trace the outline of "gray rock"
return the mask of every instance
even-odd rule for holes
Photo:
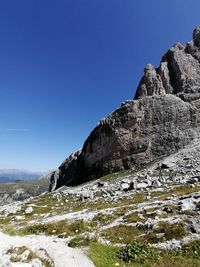
[[[15,220],[18,221],[24,220],[25,218],[25,216],[20,215],[16,215],[18,216],[15,216]]]
[[[155,220],[150,218],[144,223],[146,224],[144,224],[147,229],[150,230],[154,230],[156,227],[158,223],[158,220]]]
[[[126,178],[124,178],[121,182],[120,186],[122,190],[123,189],[125,191],[133,189],[133,182]]]
[[[130,184],[126,183],[122,183],[121,186],[121,188],[125,191],[129,190],[130,186]]]
[[[121,107],[112,113],[97,125],[86,140],[82,149],[74,153],[61,164],[57,172],[52,176],[50,190],[53,190],[64,185],[76,185],[91,180],[95,179],[107,174],[123,170],[132,169],[146,164],[162,156],[171,154],[176,152],[195,141],[200,135],[200,55],[199,36],[200,26],[194,30],[193,36],[193,40],[185,46],[178,43],[173,46],[163,57],[160,65],[156,70],[150,64],[145,68],[145,72],[137,89],[135,100],[126,101]],[[155,187],[161,187],[160,180]]]
[[[154,182],[153,180],[152,187],[154,188],[158,188],[162,186],[162,184],[159,180],[155,180]]]
[[[31,214],[33,212],[33,208],[31,207],[27,207],[25,210],[25,214]]]
[[[124,178],[121,182],[122,185],[124,183],[131,184],[131,182],[128,178]]]
[[[148,96],[157,95],[161,95],[166,93],[160,76],[156,71],[151,64],[149,64],[145,67],[144,71],[144,75],[141,80],[140,85],[139,83],[138,89],[136,93],[136,98],[138,98],[141,96]]]
[[[30,254],[30,251],[29,250],[25,250],[20,257],[21,259],[21,261],[27,261],[28,258]]]
[[[164,207],[163,210],[164,212],[169,213],[173,213],[173,209],[170,207]]]
[[[142,190],[147,188],[149,186],[148,183],[144,182],[140,182],[142,183],[136,183],[136,185],[134,185],[134,189],[138,190]]]
[[[82,192],[81,191],[80,198],[81,200],[92,199],[94,198],[94,195],[92,191],[90,190],[86,190]]]
[[[199,216],[194,216],[196,217],[189,217],[191,218],[187,220],[187,224],[190,231],[191,232],[196,234],[200,234],[200,220]]]
[[[199,26],[195,28],[193,32],[193,37],[194,45],[198,47],[199,49],[200,47],[200,26]]]
[[[34,259],[31,261],[32,267],[43,267],[43,266],[42,262],[38,259]]]
[[[179,205],[181,211],[183,212],[189,210],[195,210],[196,208],[196,204],[194,200],[195,199],[190,198],[188,199],[186,199],[182,200],[182,201]]]
[[[152,66],[150,69],[148,64],[147,67],[139,85],[136,94],[136,99],[146,96],[150,96],[156,94],[166,94],[171,93],[175,94],[183,99],[183,100],[191,102],[200,98],[200,68],[199,64],[200,54],[200,36],[199,38],[200,27],[197,27],[193,33],[193,40],[185,47],[179,43],[175,44],[164,56],[160,65],[158,69],[155,70]]]
[[[50,176],[50,184],[49,191],[54,191],[56,189],[58,180],[59,180],[59,170],[55,170],[57,171],[53,171]]]
[[[7,259],[0,259],[0,266],[3,267],[12,267],[12,266],[11,262]]]

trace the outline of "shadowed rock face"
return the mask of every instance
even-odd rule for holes
[[[154,69],[152,65],[148,64],[145,70],[136,92],[135,100],[128,101],[104,120],[100,121],[99,125],[93,130],[85,142],[82,149],[72,155],[62,163],[58,170],[52,176],[52,184],[51,189],[57,188],[63,185],[73,185],[82,183],[86,181],[101,177],[106,174],[143,165],[161,156],[173,153],[191,143],[195,139],[199,137],[200,114],[200,26],[194,30],[193,36],[193,40],[185,46],[178,43],[166,53],[163,57],[159,68]]]

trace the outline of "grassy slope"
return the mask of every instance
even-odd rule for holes
[[[135,209],[138,203],[148,202],[145,197],[145,192],[133,194],[132,199],[120,199],[118,203],[106,202],[101,199],[97,202],[91,201],[79,202],[72,196],[61,195],[58,199],[51,194],[40,196],[33,199],[22,206],[22,209],[15,214],[9,214],[6,219],[0,219],[0,227],[10,234],[37,234],[44,233],[47,235],[56,235],[63,238],[69,236],[73,237],[71,244],[72,247],[81,246],[87,246],[89,249],[89,255],[97,267],[112,267],[116,266],[125,267],[140,267],[138,266],[148,267],[152,266],[159,267],[189,267],[200,266],[200,249],[188,249],[189,253],[178,253],[166,251],[156,260],[149,258],[139,263],[132,260],[128,262],[123,261],[118,258],[116,243],[126,243],[131,244],[136,241],[142,243],[156,243],[156,233],[164,233],[164,240],[170,240],[175,237],[180,238],[186,234],[182,223],[170,226],[167,224],[160,225],[155,232],[147,233],[145,229],[141,229],[131,226],[114,226],[99,232],[100,227],[111,224],[116,218],[121,217],[129,223],[134,223],[138,221],[143,222],[149,218],[155,218],[157,212],[163,207],[161,205],[156,208],[149,209],[148,212],[143,214],[143,218],[138,217],[138,213]],[[68,221],[61,221],[44,224],[36,223],[26,226],[33,220],[37,220],[46,216],[50,217],[56,215],[64,214],[83,210],[84,209],[91,211],[98,211],[98,213],[91,222],[83,222],[82,220]],[[164,192],[152,192],[152,199],[162,201],[173,194],[179,196],[200,191],[200,186],[198,183],[194,188],[187,185],[174,187]],[[39,181],[38,186],[31,182],[16,184],[16,186],[24,187],[33,193],[35,187],[42,191],[48,184],[43,181]],[[24,211],[28,205],[34,204],[34,214],[25,215]],[[106,246],[99,244],[96,237],[104,238],[110,242],[110,246]],[[163,217],[173,216],[178,214],[178,209],[174,205],[172,214],[162,214]],[[112,214],[106,214],[100,213],[108,208],[116,208]],[[115,178],[121,174],[110,175],[102,178],[102,180],[107,180]],[[13,221],[16,215],[25,216],[25,220]],[[13,185],[9,188],[10,185],[5,185],[0,190],[13,190]],[[90,232],[95,232],[95,236],[91,240],[86,236]],[[143,234],[145,234],[145,238],[141,236]],[[86,234],[84,237],[82,234]],[[140,236],[140,238],[135,237]]]

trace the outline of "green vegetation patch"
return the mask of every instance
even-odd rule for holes
[[[131,213],[123,217],[124,220],[128,223],[145,222],[145,218],[143,219],[139,217],[138,212],[134,212],[132,213]]]
[[[135,244],[128,245],[124,247],[123,247],[117,251],[117,257],[123,261],[126,262],[133,262],[141,264],[143,264],[147,259],[153,261],[151,262],[155,262],[158,261],[159,257],[159,253],[158,253],[153,249],[148,246],[141,244],[133,243]]]
[[[72,239],[71,240],[68,244],[68,246],[73,248],[78,247],[87,247],[92,243],[96,242],[96,238],[91,238],[87,235],[88,236],[77,236]]]
[[[164,199],[168,197],[171,197],[174,193],[176,196],[180,196],[189,194],[193,193],[198,192],[200,191],[200,186],[199,184],[194,187],[192,187],[189,185],[187,185],[175,186],[170,189],[166,192],[152,192],[152,196],[153,198]]]
[[[160,222],[157,228],[149,232],[145,235],[139,237],[137,240],[143,243],[152,243],[163,242],[169,240],[176,239],[180,239],[185,236],[186,236],[187,232],[185,227],[184,222],[182,222],[171,224],[167,222]]]
[[[162,250],[151,248],[149,246],[136,243],[131,244],[121,248],[111,246],[107,246],[95,243],[90,244],[89,255],[96,267],[117,267],[115,266],[124,267],[186,267],[200,267],[200,241],[194,241],[189,244],[184,246],[182,249],[170,250]]]
[[[126,209],[118,208],[120,209],[113,210],[113,212],[111,213],[103,213],[99,212],[92,220],[92,222],[95,222],[100,225],[103,226],[110,224],[116,219],[122,216],[123,216],[126,211]]]
[[[113,243],[118,243],[129,244],[134,242],[134,241],[137,237],[138,236],[144,233],[144,231],[143,230],[136,227],[129,226],[123,225],[120,225],[109,228],[102,234],[104,238],[108,240]]]
[[[92,243],[90,246],[90,248],[88,254],[94,263],[96,267],[116,267],[117,265],[114,264],[118,263],[117,253],[118,249],[119,248],[108,246],[102,245],[97,243]],[[117,266],[119,266],[121,267],[120,265]]]
[[[185,236],[186,236],[187,232],[185,227],[184,222],[182,222],[171,224],[167,222],[160,222],[156,228],[152,230],[148,230],[144,225],[141,225],[141,227],[137,227],[125,225],[121,225],[115,226],[104,231],[102,235],[104,238],[114,244],[118,243],[125,244],[131,244],[135,241],[143,243],[143,244],[163,242],[167,240],[175,239],[179,239]],[[137,219],[135,214],[134,213],[133,218],[133,219]]]
[[[95,223],[85,222],[82,220],[78,220],[73,222],[65,221],[60,221],[52,223],[44,224],[40,224],[32,225],[19,229],[16,234],[25,235],[36,234],[56,235],[59,237],[65,237],[72,236],[89,231],[93,228],[95,227]]]

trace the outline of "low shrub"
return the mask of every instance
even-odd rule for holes
[[[153,260],[151,261],[156,261],[159,259],[159,255],[156,251],[145,245],[134,243],[135,244],[130,244],[125,246],[125,247],[120,248],[117,252],[117,257],[121,260],[125,262],[133,262],[137,263],[142,264],[148,259]]]
[[[84,237],[78,236],[72,239],[71,240],[68,244],[68,246],[73,248],[78,247],[82,247],[89,246],[89,245],[91,241],[89,237]]]

